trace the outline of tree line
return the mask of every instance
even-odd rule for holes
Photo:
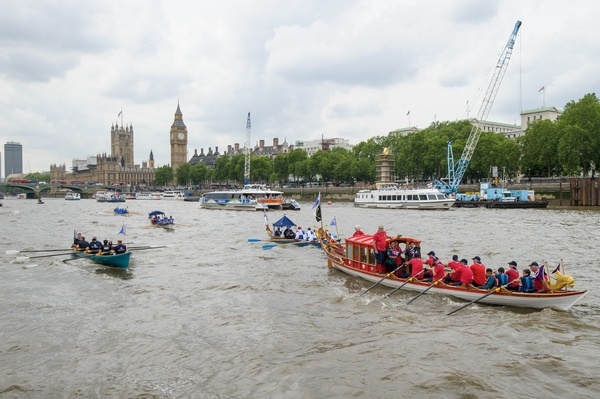
[[[450,122],[434,122],[429,127],[405,136],[395,135],[375,136],[354,146],[351,151],[337,147],[327,151],[318,151],[310,158],[304,150],[298,149],[271,159],[265,156],[251,156],[250,161],[250,181],[272,184],[283,184],[287,182],[322,182],[353,183],[357,181],[374,182],[376,177],[375,160],[385,147],[390,149],[395,159],[395,173],[399,180],[432,180],[446,177],[448,162],[448,142],[452,142],[452,147],[456,161],[460,158],[472,128],[469,120]],[[463,183],[472,182],[491,177],[491,167],[496,165],[506,179],[513,179],[519,176],[565,177],[570,176],[594,176],[596,165],[600,164],[600,102],[594,92],[577,101],[571,101],[565,105],[563,113],[555,121],[545,120],[535,121],[528,126],[525,134],[513,140],[501,134],[482,132],[472,158],[463,178]],[[174,170],[169,166],[158,167],[155,171],[154,186],[165,186],[174,181],[183,186],[205,186],[215,182],[242,183],[244,178],[244,154],[224,155],[217,159],[215,168],[210,168],[202,163],[194,165],[185,164]],[[29,174],[28,178],[45,178],[40,174]]]

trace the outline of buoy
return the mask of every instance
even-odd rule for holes
[[[333,203],[330,201],[328,201],[327,204],[330,205]]]

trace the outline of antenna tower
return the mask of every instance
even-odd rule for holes
[[[250,184],[250,153],[251,131],[251,125],[250,112],[248,112],[246,128],[246,136],[245,151],[244,174],[244,184]]]

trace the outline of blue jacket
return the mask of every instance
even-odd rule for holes
[[[531,276],[525,276],[527,277],[522,277],[520,278],[521,282],[521,286],[519,287],[519,291],[521,292],[530,293],[535,292],[534,284],[533,279]]]

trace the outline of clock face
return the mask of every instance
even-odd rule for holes
[[[184,139],[184,134],[183,133],[179,133],[178,136],[178,137],[180,140]]]

